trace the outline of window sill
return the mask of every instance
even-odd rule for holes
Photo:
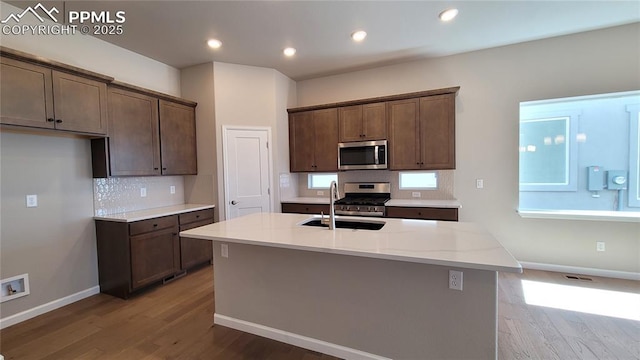
[[[640,222],[640,212],[604,211],[578,210],[517,210],[518,214],[523,218],[548,219],[577,220],[615,221],[624,222]]]

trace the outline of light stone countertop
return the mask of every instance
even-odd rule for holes
[[[384,206],[405,207],[422,207],[445,208],[461,208],[462,206],[458,200],[440,200],[418,199],[390,199]],[[315,204],[328,204],[329,202],[328,196],[323,197],[299,197],[281,200],[281,203]]]
[[[328,196],[323,196],[325,197],[298,197],[286,199],[281,200],[281,203],[288,203],[309,204],[329,204],[329,200]]]
[[[384,206],[391,207],[421,207],[444,208],[460,208],[462,207],[461,203],[457,200],[445,200],[415,199],[390,199]]]
[[[521,272],[523,267],[490,233],[474,223],[415,220],[336,216],[337,219],[384,221],[386,225],[379,231],[342,229],[330,230],[324,227],[302,226],[298,225],[310,218],[320,217],[301,214],[257,213],[181,232],[180,236],[209,240],[310,251],[446,266],[494,271]]]
[[[165,216],[174,215],[194,211],[209,209],[214,208],[214,205],[198,204],[180,204],[182,205],[177,205],[157,208],[119,213],[109,215],[95,216],[93,220],[99,220],[119,222],[132,222]]]

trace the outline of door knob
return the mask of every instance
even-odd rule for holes
[[[231,205],[235,205],[238,203],[234,200],[232,200],[231,203]]]

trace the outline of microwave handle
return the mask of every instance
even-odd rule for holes
[[[376,145],[374,147],[374,162],[377,166],[379,163],[379,147],[380,146]]]

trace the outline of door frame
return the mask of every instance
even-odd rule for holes
[[[271,127],[259,126],[248,126],[226,125],[222,125],[222,146],[223,168],[223,186],[224,192],[223,196],[224,208],[224,213],[220,220],[226,220],[227,216],[230,212],[229,195],[229,189],[228,168],[229,170],[227,148],[228,142],[227,137],[230,131],[236,130],[249,131],[267,131],[267,137],[268,173],[269,195],[269,212],[273,211],[274,207],[274,200],[273,181],[272,177],[273,173],[273,156],[272,152],[273,144],[272,140]]]

